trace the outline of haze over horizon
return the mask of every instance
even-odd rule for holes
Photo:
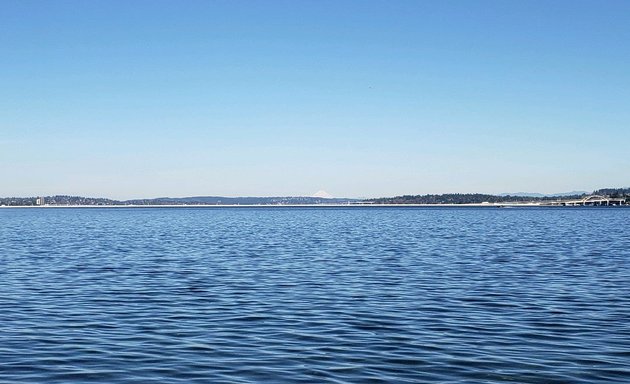
[[[165,196],[309,196],[323,190],[336,197],[380,197],[406,194],[535,192],[544,194],[630,186],[630,70],[630,2],[544,1],[512,2],[320,1],[316,2],[140,1],[43,2],[33,1],[4,1],[0,6],[0,47],[5,54],[0,62],[0,196],[30,196],[65,194],[126,199]]]
[[[149,200],[167,198],[182,199],[202,197],[203,198],[211,197],[222,198],[281,198],[285,197],[290,198],[297,198],[304,197],[330,199],[365,199],[394,197],[406,195],[438,195],[461,194],[479,194],[477,193],[499,196],[545,197],[560,197],[587,194],[590,194],[598,189],[591,190],[579,190],[551,193],[525,192],[515,192],[493,193],[487,192],[483,193],[474,191],[460,192],[413,193],[400,193],[389,196],[340,196],[332,195],[325,191],[321,190],[311,194],[287,195],[227,195],[205,194],[179,195],[153,195],[137,196],[129,198],[125,197],[115,198],[115,197],[100,195],[79,195],[71,193],[55,194],[45,194],[22,196],[0,196],[0,198],[8,198],[12,197],[25,198],[32,198],[46,196],[72,196],[90,198],[101,198],[121,201],[138,200]],[[628,187],[621,187],[615,186],[614,188],[624,189]]]

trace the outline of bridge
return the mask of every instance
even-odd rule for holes
[[[626,198],[615,198],[599,195],[590,195],[578,200],[571,200],[550,202],[550,205],[561,206],[609,206],[626,205]]]

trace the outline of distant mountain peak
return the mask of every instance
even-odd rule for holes
[[[315,193],[310,197],[330,199],[334,197],[327,192],[323,190],[319,190],[319,191]]]
[[[525,192],[514,192],[512,193],[502,193],[497,196],[508,196],[527,197],[543,197],[547,195],[541,193]]]

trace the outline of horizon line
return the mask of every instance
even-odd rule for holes
[[[540,197],[540,195],[548,197],[558,196],[570,194],[591,194],[599,190],[606,189],[628,189],[629,187],[606,187],[594,189],[590,191],[586,190],[576,190],[572,191],[551,193],[535,192],[507,192],[499,193],[477,192],[452,192],[430,193],[404,193],[386,196],[368,197],[360,197],[338,196],[325,197],[309,195],[235,195],[231,196],[227,195],[202,194],[175,196],[139,197],[129,198],[116,198],[93,195],[86,195],[62,193],[52,194],[39,194],[27,196],[1,196],[0,199],[18,198],[19,199],[62,196],[73,197],[97,199],[103,199],[124,202],[136,200],[178,199],[203,198],[225,198],[229,199],[250,198],[308,198],[328,200],[342,199],[363,200],[398,197],[403,196],[454,195],[470,195],[474,194],[504,197],[504,196],[527,197]]]

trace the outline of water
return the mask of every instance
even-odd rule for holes
[[[111,209],[0,209],[0,383],[210,383],[291,382],[596,383],[630,382],[630,209],[355,208],[243,208]]]

